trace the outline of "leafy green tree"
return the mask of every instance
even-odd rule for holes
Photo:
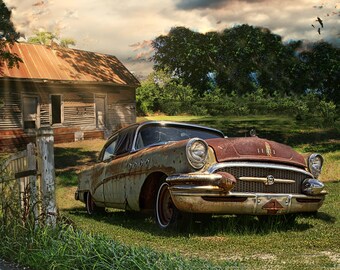
[[[153,58],[155,70],[163,70],[175,77],[181,78],[185,86],[189,85],[196,90],[199,96],[203,96],[206,91],[210,91],[217,87],[224,93],[234,92],[241,94],[254,91],[260,86],[269,93],[295,91],[300,90],[300,85],[295,90],[295,83],[291,76],[298,70],[299,62],[295,55],[296,50],[302,42],[293,42],[288,45],[284,45],[280,36],[273,34],[267,29],[245,25],[241,25],[230,29],[226,29],[222,32],[209,32],[205,34],[198,33],[183,27],[172,28],[168,35],[157,37],[152,44],[155,51]]]
[[[35,31],[34,34],[34,36],[28,38],[28,42],[31,43],[36,44],[47,45],[51,45],[53,41],[57,38],[57,36],[51,32],[43,31]]]
[[[192,88],[188,86],[184,86],[180,79],[174,79],[166,73],[162,71],[158,71],[150,74],[146,80],[142,82],[141,86],[136,90],[137,113],[140,115],[144,115],[151,114],[155,112],[162,112],[171,115],[175,115],[179,113],[188,112],[190,111],[190,103],[193,101],[194,97]]]
[[[328,100],[332,101],[340,107],[340,79],[340,49],[332,46],[331,44],[324,42],[319,42],[314,44],[313,44],[312,48],[303,52],[300,56],[307,70],[308,74],[308,86],[309,90],[314,92],[322,97],[324,97]]]
[[[199,94],[203,94],[209,87],[209,79],[208,75],[211,70],[211,64],[208,57],[209,45],[206,40],[206,35],[196,32],[184,27],[173,27],[167,35],[162,35],[158,37],[153,41],[152,45],[155,50],[155,55],[151,58],[154,62],[154,68],[156,71],[163,70],[174,78],[182,78],[184,86],[190,86],[198,90]]]
[[[7,44],[12,45],[13,45],[16,40],[20,37],[19,33],[15,31],[13,23],[11,21],[11,11],[6,7],[5,3],[1,0],[0,1],[0,64],[1,66],[3,62],[7,62],[8,66],[11,68],[18,65],[18,64],[23,61],[18,57],[18,55],[14,53],[10,53],[6,48]]]
[[[263,88],[266,92],[271,94],[278,91],[283,94],[288,91],[294,90],[294,83],[291,79],[291,75],[298,62],[294,54],[296,46],[301,44],[297,42],[290,46],[284,45],[280,36],[273,34],[267,29],[246,25],[242,25],[230,29],[226,29],[221,33],[217,35],[217,41],[216,76],[217,84],[224,92],[229,93],[233,91],[242,94],[254,91],[259,87]]]
[[[28,38],[28,42],[31,43],[35,44],[48,45],[57,44],[62,47],[67,48],[70,46],[75,46],[76,44],[75,40],[71,38],[60,38],[59,34],[46,31],[35,31],[33,36]]]
[[[62,38],[60,39],[60,43],[59,45],[64,48],[69,48],[69,46],[75,46],[76,44],[75,40],[71,38]]]

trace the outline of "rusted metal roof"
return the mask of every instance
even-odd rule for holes
[[[5,62],[0,65],[0,77],[27,79],[38,79],[58,81],[96,82],[103,82],[129,86],[138,86],[139,82],[115,56],[79,50],[65,48],[23,43],[15,43],[13,46],[7,45],[7,50],[12,53],[16,53],[24,62],[19,64],[19,68],[15,67],[10,70]]]

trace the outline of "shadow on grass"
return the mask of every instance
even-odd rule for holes
[[[326,142],[328,143],[321,142],[323,143],[317,143],[313,145],[310,145],[304,148],[304,151],[309,152],[329,153],[332,152],[340,151],[340,143]],[[339,136],[340,138],[340,135]]]
[[[259,137],[287,144],[293,147],[303,144],[318,144],[318,151],[322,153],[326,152],[339,150],[340,144],[338,143],[331,144],[327,143],[319,143],[331,140],[337,140],[340,136],[340,132],[335,128],[314,129],[305,124],[300,124],[291,120],[279,119],[281,118],[260,120],[254,119],[240,119],[239,121],[235,119],[231,121],[225,120],[212,120],[210,119],[206,121],[203,119],[196,121],[192,121],[198,124],[210,126],[218,129],[222,131],[229,137],[249,137],[249,133],[251,129],[255,129]],[[311,146],[311,151],[315,151],[316,146]]]
[[[308,214],[301,214],[300,216],[302,217],[314,219],[320,220],[327,223],[332,224],[334,224],[336,221],[337,220],[336,217],[330,215],[324,212],[320,212],[319,210],[319,212]]]
[[[220,216],[214,216],[209,220],[202,222],[196,222],[194,221],[186,223],[185,226],[175,227],[170,230],[161,230],[156,224],[153,216],[137,212],[126,212],[122,210],[89,216],[86,212],[84,208],[74,208],[67,211],[70,216],[74,216],[81,217],[84,222],[90,222],[94,220],[103,223],[137,231],[143,231],[158,236],[170,236],[168,237],[178,236],[196,235],[203,236],[213,236],[218,234],[243,235],[262,235],[274,232],[299,231],[305,231],[313,228],[312,222],[309,222],[309,219],[318,219],[328,223],[335,223],[335,218],[325,213],[318,213],[314,215],[306,216],[305,214],[301,220],[298,216],[296,221],[285,222],[280,219],[279,221],[267,222],[259,221],[255,216],[234,216],[230,215]]]
[[[56,174],[57,184],[64,187],[76,186],[78,183],[78,178],[77,174],[73,168],[69,169],[61,171],[57,171]]]
[[[55,167],[57,170],[60,169],[85,165],[92,164],[97,161],[97,154],[99,154],[95,151],[85,151],[81,148],[66,148],[56,147],[54,148],[55,160]]]

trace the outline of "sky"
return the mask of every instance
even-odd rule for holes
[[[295,40],[317,41],[324,40],[332,43],[340,48],[340,27],[339,23],[340,0],[334,0],[195,0],[3,0],[7,7],[12,10],[12,19],[17,31],[21,32],[27,38],[40,30],[60,33],[61,38],[73,38],[76,42],[75,48],[90,51],[114,55],[126,65],[128,69],[139,77],[145,76],[152,71],[152,63],[146,61],[152,52],[150,46],[150,41],[160,35],[166,35],[172,27],[183,26],[202,33],[210,31],[217,31],[243,24],[269,28],[272,33],[280,35],[284,41]],[[324,27],[319,35],[317,30],[320,25],[316,20],[317,16],[323,20]]]

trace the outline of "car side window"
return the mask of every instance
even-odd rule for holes
[[[115,154],[115,153],[117,142],[118,137],[115,137],[111,142],[106,148],[103,156],[103,161],[105,161],[112,158]]]

